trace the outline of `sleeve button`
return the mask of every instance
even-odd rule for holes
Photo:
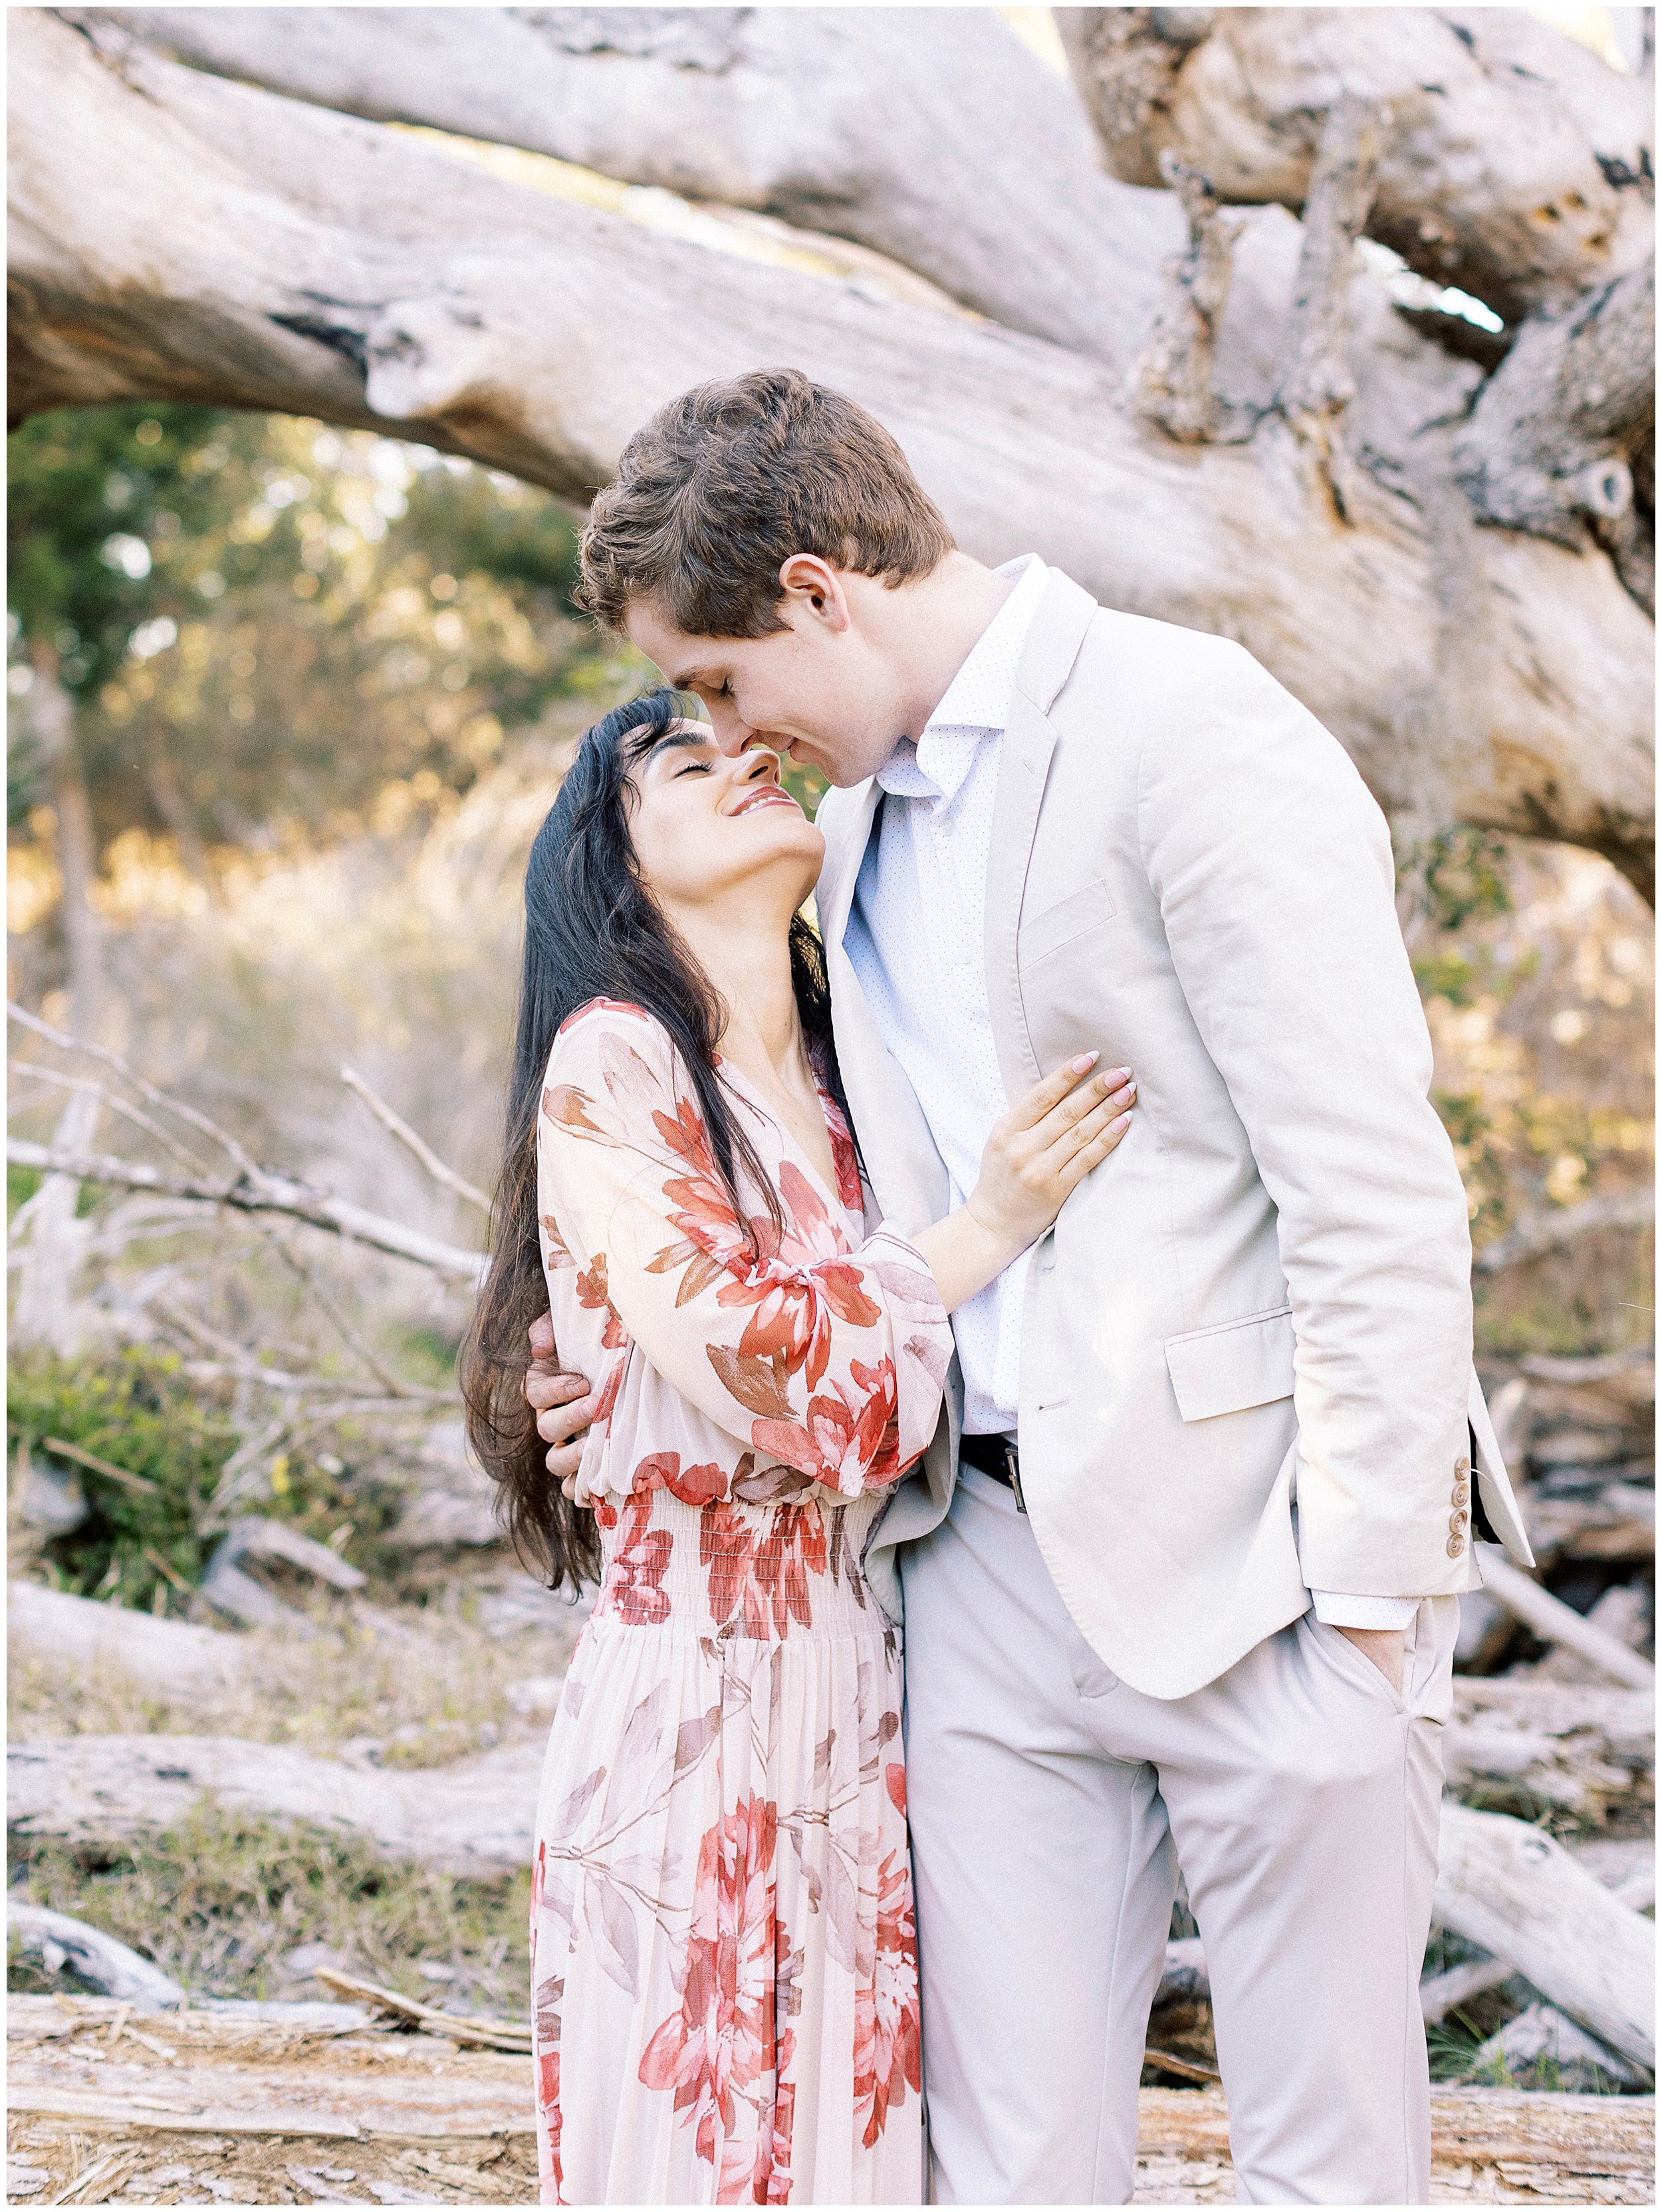
[[[1458,1534],[1453,1534],[1448,1539],[1446,1548],[1447,1556],[1452,1559],[1457,1559],[1462,1554],[1464,1548],[1464,1538]]]

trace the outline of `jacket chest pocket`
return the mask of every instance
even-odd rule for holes
[[[1058,953],[1071,949],[1083,950],[1078,942],[1119,914],[1119,905],[1106,879],[1099,879],[1039,911],[1020,926],[1017,939],[1017,964],[1023,975]]]

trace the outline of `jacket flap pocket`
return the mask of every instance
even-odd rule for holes
[[[1295,1336],[1289,1307],[1169,1339],[1163,1346],[1180,1414],[1186,1422],[1202,1420],[1291,1396],[1295,1382]]]
[[[1023,967],[1032,964],[1119,912],[1118,905],[1105,879],[1099,879],[1047,907],[1021,925],[1018,935],[1018,963]]]

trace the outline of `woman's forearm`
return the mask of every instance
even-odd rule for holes
[[[934,1276],[944,1309],[950,1313],[979,1293],[1019,1255],[1007,1239],[986,1229],[967,1204],[918,1233],[912,1241]]]

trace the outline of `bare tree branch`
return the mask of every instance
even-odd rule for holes
[[[1350,305],[1355,272],[1355,246],[1366,227],[1374,193],[1379,160],[1390,120],[1386,109],[1348,94],[1336,101],[1325,121],[1307,189],[1298,285],[1277,360],[1272,413],[1284,423],[1328,487],[1340,520],[1349,520],[1356,502],[1341,436],[1342,418],[1356,390],[1347,361]]]
[[[11,1019],[58,1047],[95,1060],[112,1068],[152,1104],[182,1119],[221,1147],[246,1174],[258,1175],[259,1170],[239,1142],[230,1134],[198,1109],[164,1092],[137,1073],[121,1055],[101,1045],[56,1029],[15,1002],[7,1000],[7,1013]]]
[[[1177,193],[1189,223],[1189,248],[1171,270],[1167,299],[1137,366],[1133,398],[1139,412],[1180,444],[1208,443],[1249,434],[1254,418],[1250,411],[1227,406],[1212,390],[1219,325],[1231,288],[1234,240],[1242,218],[1222,212],[1208,179],[1167,149],[1161,156],[1161,174]]]
[[[1637,514],[1632,455],[1655,432],[1654,258],[1642,268],[1598,288],[1564,313],[1538,315],[1523,325],[1505,362],[1486,385],[1454,452],[1459,481],[1482,520],[1575,546],[1586,544],[1591,530],[1607,543],[1629,589],[1654,614],[1654,517]]]
[[[452,1246],[288,1177],[262,1170],[219,1182],[170,1175],[149,1166],[109,1155],[76,1152],[8,1138],[7,1157],[12,1163],[45,1171],[68,1174],[82,1181],[147,1191],[254,1214],[281,1214],[416,1263],[448,1278],[477,1283],[488,1262],[488,1255]]]
[[[1392,111],[1395,128],[1380,160],[1372,234],[1433,282],[1465,288],[1510,320],[1570,299],[1639,264],[1650,249],[1653,95],[1642,79],[1623,76],[1578,43],[1518,8],[1065,8],[1056,14],[1074,73],[1113,173],[1130,183],[1156,184],[1160,153],[1168,148],[1208,174],[1223,201],[1306,205],[1324,118],[1345,94]]]
[[[343,1066],[340,1077],[344,1085],[362,1100],[374,1117],[409,1150],[427,1171],[438,1183],[458,1194],[489,1215],[492,1203],[487,1195],[443,1163],[414,1129],[393,1111],[350,1066]]]

